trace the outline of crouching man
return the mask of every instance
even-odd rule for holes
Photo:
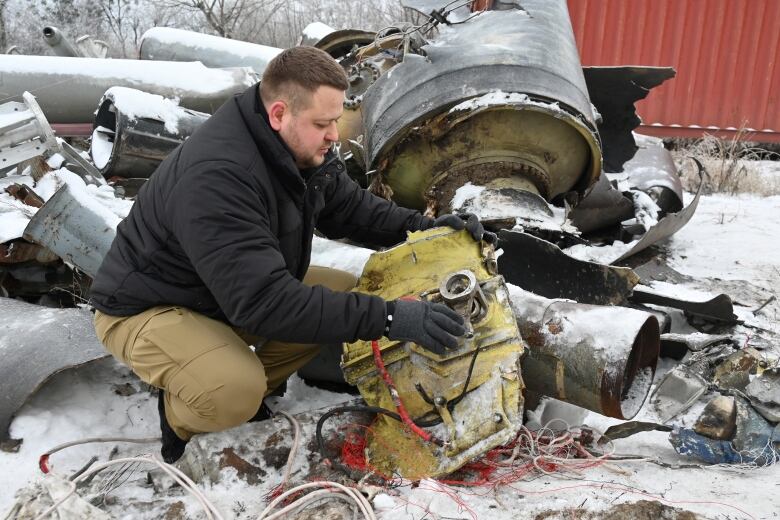
[[[333,150],[348,81],[342,68],[327,54],[310,46],[286,49],[269,63],[261,83],[228,101],[182,145],[167,157],[139,193],[129,216],[118,226],[117,235],[94,280],[91,294],[97,335],[111,354],[129,366],[142,380],[160,389],[158,406],[163,440],[162,455],[167,462],[178,460],[192,434],[223,430],[266,415],[262,400],[315,355],[319,344],[387,338],[409,340],[435,351],[455,347],[464,330],[461,317],[445,306],[422,301],[391,301],[351,291],[356,279],[345,272],[309,266],[314,228],[333,239],[344,237],[382,247],[403,241],[407,232],[443,225],[469,230],[478,241],[484,230],[475,216],[444,215],[435,220],[366,192],[345,174],[345,167]]]

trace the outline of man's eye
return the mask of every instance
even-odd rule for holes
[[[315,126],[320,129],[325,129],[329,126],[327,124],[317,123],[316,122]]]

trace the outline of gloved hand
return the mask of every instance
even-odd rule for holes
[[[472,236],[477,241],[484,240],[492,244],[497,244],[497,237],[494,233],[485,231],[477,215],[470,213],[464,213],[460,214],[448,214],[442,215],[435,219],[432,227],[444,226],[448,226],[456,230],[461,230],[465,228]]]
[[[457,347],[457,338],[465,334],[462,317],[454,311],[445,305],[421,300],[397,300],[388,303],[388,309],[392,318],[388,317],[389,328],[385,336],[392,340],[411,341],[437,354],[442,355],[446,349],[453,349]]]

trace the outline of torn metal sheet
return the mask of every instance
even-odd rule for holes
[[[221,68],[230,67],[250,67],[258,74],[262,74],[269,62],[283,49],[191,31],[167,27],[152,27],[143,34],[140,41],[139,60],[148,60],[186,62],[200,62],[207,67]]]
[[[3,72],[3,90],[5,99],[21,98],[23,91],[36,91],[38,104],[50,123],[83,123],[92,121],[97,102],[111,86],[125,86],[168,97],[179,97],[181,106],[203,112],[212,113],[234,94],[241,93],[258,81],[259,75],[249,68],[211,69],[198,62],[170,62],[121,59],[70,58],[66,57],[0,55],[0,68]],[[55,84],[59,88],[49,88]]]
[[[65,165],[68,169],[81,177],[86,184],[99,186],[108,184],[106,180],[102,174],[94,165],[84,158],[78,150],[65,141],[61,141],[61,153],[65,159]]]
[[[639,289],[635,288],[630,300],[635,303],[660,305],[680,309],[691,315],[699,317],[707,320],[733,324],[738,322],[737,316],[733,312],[733,304],[729,295],[721,294],[716,296],[706,301],[691,301],[675,298],[654,292],[645,288]]]
[[[630,189],[635,189],[649,194],[664,213],[677,212],[684,207],[682,182],[670,151],[665,148],[660,140],[652,143],[652,138],[642,136],[642,140],[636,153],[624,166],[622,173],[614,173],[606,176],[611,180],[626,183]]]
[[[636,155],[637,148],[632,132],[642,122],[636,113],[635,103],[648,95],[649,90],[674,77],[676,72],[672,68],[656,67],[617,66],[619,67],[583,67],[583,73],[591,101],[602,118],[597,127],[602,141],[605,172],[621,172],[624,163]]]
[[[95,334],[91,313],[85,309],[57,309],[43,307],[8,298],[0,298],[0,355],[3,361],[0,365],[0,379],[3,383],[3,391],[0,397],[0,440],[7,440],[9,436],[8,428],[15,413],[36,390],[50,377],[60,371],[108,356]],[[30,323],[35,324],[34,330],[30,329]]]
[[[666,423],[692,406],[707,390],[708,382],[697,373],[684,366],[676,366],[668,372],[658,383],[650,398],[650,402],[654,405],[662,423]]]
[[[756,410],[768,420],[776,423],[780,421],[780,369],[776,368],[766,370],[749,383],[745,389],[745,393],[750,399],[751,403]]]
[[[406,54],[402,62],[383,75],[367,91],[363,103],[366,155],[371,168],[375,168],[401,204],[422,209],[437,201],[443,209],[456,189],[470,179],[480,185],[495,178],[514,177],[527,180],[527,188],[548,199],[571,190],[584,192],[601,173],[601,157],[593,110],[589,100],[565,1],[528,0],[522,3],[523,10],[484,11],[460,25],[440,27],[440,35],[422,49],[425,55]]]
[[[615,418],[628,419],[637,414],[651,388],[659,353],[659,336],[658,321],[650,314],[625,307],[585,305],[565,300],[551,300],[509,285],[511,302],[523,340],[527,343],[529,353],[522,361],[523,374],[528,390],[536,394],[555,398]]]
[[[669,213],[654,226],[649,229],[631,248],[610,263],[618,262],[635,254],[658,242],[671,236],[688,223],[697,209],[704,184],[703,179],[704,168],[697,159],[692,158],[698,167],[700,182],[695,197],[689,205],[680,211],[675,213]]]
[[[56,253],[65,261],[77,267],[89,276],[94,277],[116,234],[116,227],[121,219],[103,206],[95,203],[88,194],[77,191],[66,184],[61,187],[33,217],[25,229],[24,238],[41,245]]]
[[[505,252],[498,262],[499,272],[511,283],[529,291],[548,298],[566,298],[582,303],[605,305],[622,305],[627,303],[634,287],[639,281],[637,276],[628,268],[608,266],[576,259],[566,254],[553,244],[523,232],[503,230],[499,234],[499,247]]]
[[[723,344],[729,344],[733,341],[730,335],[714,335],[699,332],[689,334],[667,333],[661,335],[661,356],[668,357],[680,360],[689,352],[696,352],[707,349],[711,346]]]
[[[688,428],[675,428],[670,435],[669,440],[672,445],[678,453],[696,458],[710,464],[736,464],[749,461],[744,459],[740,453],[734,450],[731,441],[725,440],[711,439],[697,433],[692,429]]]
[[[614,187],[606,175],[602,175],[582,201],[568,213],[567,217],[580,232],[586,233],[619,223],[634,217],[634,203],[620,191]]]
[[[123,87],[112,87],[101,98],[95,116],[90,153],[100,173],[108,178],[116,176],[138,178],[149,177],[166,156],[196,130],[211,115],[179,107],[176,100],[166,99],[161,96]]]
[[[14,264],[32,261],[44,264],[55,262],[60,258],[57,255],[45,248],[37,244],[32,244],[26,241],[19,239],[0,244],[0,265],[5,264]]]

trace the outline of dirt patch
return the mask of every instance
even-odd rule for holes
[[[574,508],[554,511],[550,510],[540,513],[534,517],[534,520],[576,519],[581,520],[623,520],[627,519],[638,520],[703,520],[704,518],[692,512],[668,506],[656,501],[644,500],[632,503],[620,504],[604,511],[593,512],[580,508]]]

